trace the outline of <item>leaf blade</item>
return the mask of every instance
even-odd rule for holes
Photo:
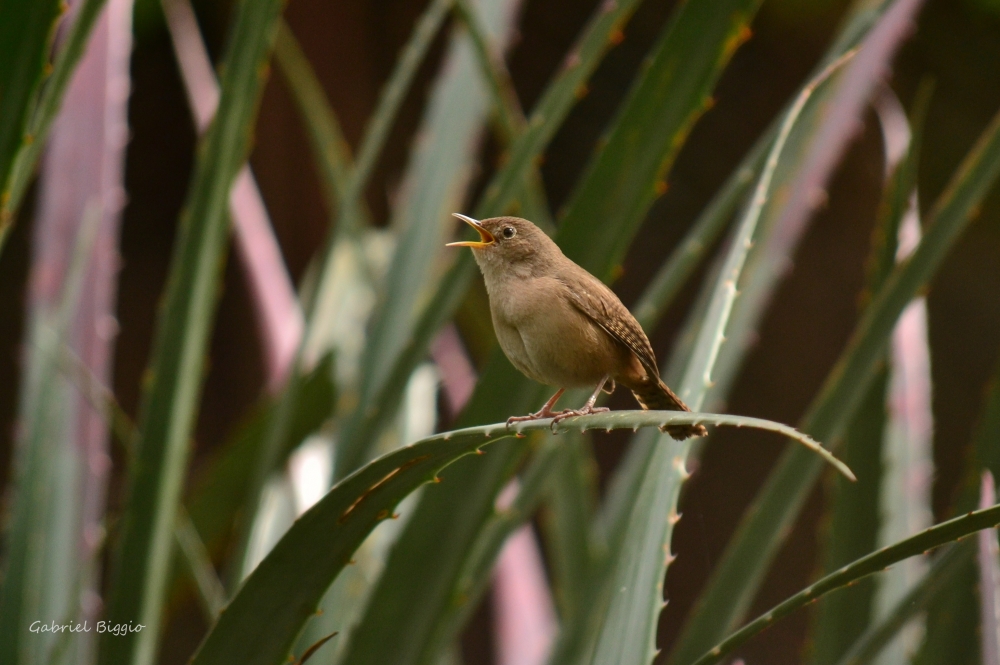
[[[869,575],[876,573],[891,565],[971,534],[1000,524],[1000,506],[993,506],[939,524],[909,538],[879,550],[848,565],[825,577],[771,609],[708,651],[695,661],[692,665],[711,665],[720,661],[724,656],[773,623],[826,593]]]
[[[158,326],[151,367],[153,375],[140,407],[138,453],[129,478],[129,499],[122,523],[121,539],[116,551],[108,620],[115,623],[140,622],[148,628],[123,636],[103,635],[99,647],[99,662],[145,664],[154,658],[169,571],[173,527],[186,467],[189,437],[195,414],[218,283],[229,229],[226,213],[231,186],[249,147],[250,132],[263,82],[262,71],[273,42],[275,27],[284,4],[278,0],[262,0],[239,5],[227,54],[218,114],[208,133],[195,172],[181,224],[182,230],[171,268],[164,308]]]
[[[488,463],[498,442],[521,433],[547,430],[551,425],[550,419],[516,424],[510,428],[500,423],[445,432],[384,455],[348,476],[294,524],[250,576],[217,622],[194,657],[193,665],[212,665],[237,661],[251,665],[277,665],[286,659],[298,633],[314,611],[324,591],[348,562],[351,554],[376,524],[390,516],[392,508],[415,488],[433,479],[442,469],[487,444],[495,444],[479,463]],[[771,422],[726,415],[646,411],[627,411],[572,418],[558,423],[556,432],[579,428],[620,429],[696,422],[743,427],[762,427],[803,441],[803,437],[787,426]],[[453,474],[445,475],[444,485],[456,478]]]

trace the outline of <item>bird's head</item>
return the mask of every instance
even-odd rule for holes
[[[458,213],[452,214],[474,228],[479,233],[479,240],[448,243],[448,246],[469,247],[473,250],[474,255],[485,275],[493,269],[513,270],[517,272],[533,270],[536,263],[545,262],[553,250],[558,253],[558,248],[546,234],[530,221],[520,218],[507,216],[491,218],[480,221]]]

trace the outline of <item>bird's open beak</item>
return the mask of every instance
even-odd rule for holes
[[[482,248],[490,245],[496,242],[495,237],[477,220],[459,213],[453,213],[453,216],[460,219],[476,229],[480,236],[480,241],[464,241],[448,243],[446,246],[451,247],[463,247]]]

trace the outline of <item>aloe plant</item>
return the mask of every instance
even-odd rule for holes
[[[86,278],[88,265],[102,270],[100,324],[111,330],[112,254],[89,214],[78,214],[79,236],[35,231],[63,252],[66,278],[46,283],[51,267],[40,253],[31,270],[50,298],[32,313],[3,548],[0,552],[0,658],[5,663],[218,663],[435,664],[479,661],[461,646],[482,637],[476,612],[493,601],[497,663],[571,665],[711,664],[742,656],[749,640],[791,613],[810,612],[808,645],[794,644],[804,663],[902,663],[913,650],[925,665],[996,655],[996,536],[1000,508],[977,496],[984,471],[997,472],[998,389],[988,392],[956,498],[933,505],[943,522],[931,523],[930,485],[911,482],[947,455],[926,423],[945,429],[937,404],[954,398],[938,388],[941,312],[936,280],[974,219],[984,247],[1000,165],[1000,114],[982,128],[979,141],[933,152],[953,89],[909,86],[917,58],[900,50],[923,20],[919,0],[858,0],[845,11],[822,56],[771,101],[771,114],[737,128],[745,155],[713,167],[716,194],[698,199],[691,164],[701,162],[714,104],[728,104],[763,52],[743,47],[757,30],[768,45],[788,7],[759,0],[688,0],[670,7],[636,0],[597,3],[586,16],[560,18],[567,44],[533,103],[526,103],[524,74],[556,43],[537,12],[562,7],[556,0],[431,0],[411,8],[409,33],[381,61],[386,67],[368,117],[353,116],[342,89],[328,88],[331,63],[314,56],[315,33],[278,0],[236,0],[222,47],[203,20],[211,3],[162,0],[167,29],[199,139],[140,396],[131,395],[74,331],[75,311],[98,291]],[[488,301],[470,256],[443,248],[458,210],[483,217],[517,213],[537,221],[571,259],[621,291],[653,341],[666,378],[696,413],[615,410],[586,417],[505,425],[507,417],[536,408],[545,394],[506,361],[489,332]],[[727,407],[784,281],[801,278],[788,270],[871,103],[886,136],[871,178],[882,189],[879,211],[855,224],[874,229],[863,295],[841,322],[848,334],[836,364],[820,367],[808,353],[795,361],[826,377],[797,428]],[[59,5],[48,0],[0,0],[0,249],[16,259],[20,244],[1,245],[15,223],[43,228],[49,199],[73,182],[75,162],[47,139],[56,117],[102,113],[69,81],[100,49],[102,0],[81,0],[58,32]],[[786,449],[699,592],[681,590],[683,622],[664,632],[666,589],[678,589],[676,557],[700,558],[686,535],[687,489],[717,453],[716,425],[786,438]],[[231,322],[216,316],[232,228],[261,351],[261,395],[222,441],[214,441],[204,391],[213,345],[226,344]],[[252,152],[282,131],[256,117],[273,68],[320,188],[323,230],[297,285],[281,254],[293,233],[274,196],[273,168]],[[824,484],[827,516],[813,583],[745,623],[804,501],[828,465],[838,474]],[[94,467],[81,476],[112,496],[77,512],[71,498],[79,471],[66,466],[80,408],[103,440],[114,432],[113,473]],[[712,427],[708,443],[672,440],[657,428],[696,421]],[[98,634],[33,630],[84,621],[127,628]],[[549,170],[569,142],[577,152],[573,170]],[[762,454],[750,444],[728,446],[723,454],[743,459]],[[116,192],[137,182],[116,172],[101,182]],[[34,173],[41,172],[42,206],[30,205]],[[85,538],[89,557],[76,559],[66,544]],[[984,367],[997,349],[966,349]],[[681,315],[686,320],[669,349],[663,339]],[[981,531],[978,560],[963,538]],[[622,449],[620,464],[609,464],[609,440]],[[128,163],[146,159],[137,140]],[[914,136],[899,146],[891,128]],[[107,143],[120,162],[125,143]],[[692,219],[672,212],[686,200]]]

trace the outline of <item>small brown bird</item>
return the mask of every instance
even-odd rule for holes
[[[552,240],[530,221],[514,217],[499,217],[479,221],[457,213],[453,215],[477,229],[481,240],[452,243],[448,245],[470,247],[485,279],[495,331],[502,349],[516,368],[534,381],[559,388],[537,413],[509,419],[507,423],[546,418],[560,419],[609,410],[594,405],[601,391],[613,392],[617,381],[631,390],[643,409],[690,410],[659,378],[657,363],[649,341],[635,318],[607,286],[565,256]],[[582,409],[553,411],[554,405],[567,388],[597,387]],[[675,425],[664,428],[675,440],[707,434],[702,425]]]

